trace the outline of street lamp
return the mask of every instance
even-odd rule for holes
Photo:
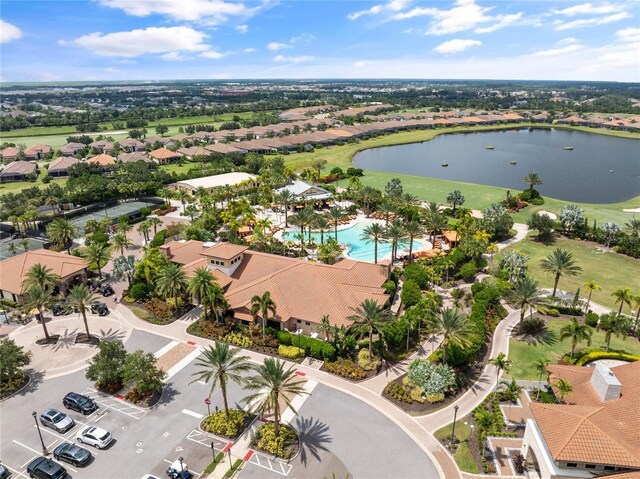
[[[210,444],[212,452],[212,456],[214,463],[215,461],[215,448],[214,441],[211,441],[211,444]]]
[[[180,464],[181,472],[181,478],[182,476],[183,471],[184,473],[183,458],[181,455],[178,460],[179,460]]]
[[[33,410],[32,414],[34,421],[36,425],[41,443],[43,454],[45,457],[49,454],[45,445],[43,439],[37,418],[37,413]]]
[[[454,407],[454,417],[452,429],[451,441],[451,445],[455,444],[454,443],[454,439],[455,429],[456,424],[457,414],[459,407],[460,406],[456,405]]]

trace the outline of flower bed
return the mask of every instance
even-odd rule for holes
[[[136,405],[147,408],[151,407],[159,401],[162,396],[162,391],[157,391],[145,394],[140,394],[135,387],[125,394],[124,399]]]
[[[354,362],[351,360],[342,358],[338,358],[335,362],[325,362],[323,368],[326,371],[343,377],[352,380],[362,380],[368,378],[368,373]],[[376,373],[373,370],[372,376]]]
[[[10,397],[25,387],[30,382],[31,378],[27,373],[23,373],[23,375],[5,383],[0,384],[0,400],[2,400]]]
[[[201,429],[208,432],[234,440],[238,438],[251,423],[256,416],[243,410],[234,409],[230,409],[228,419],[224,410],[213,413],[203,419],[200,425]]]
[[[299,451],[299,440],[298,435],[294,429],[287,425],[280,424],[278,437],[275,436],[273,423],[269,422],[261,426],[258,430],[252,442],[252,446],[264,452],[285,459],[291,459]]]

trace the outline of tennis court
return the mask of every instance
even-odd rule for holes
[[[0,241],[0,261],[25,252],[26,243],[28,242],[27,250],[30,251],[43,248],[43,247],[50,242],[47,240],[28,237],[30,238],[25,238],[13,239],[7,238]],[[10,244],[15,245],[15,249]]]
[[[148,207],[154,208],[153,203],[147,203],[139,201],[133,201],[104,208],[73,218],[71,221],[79,227],[83,231],[87,222],[92,219],[99,221],[106,216],[111,218],[114,223],[116,222],[119,217],[124,216],[134,217],[138,216],[140,209]]]

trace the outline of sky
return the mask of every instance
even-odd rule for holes
[[[397,0],[372,2],[359,0],[262,0],[246,1],[224,0],[0,0],[0,81],[55,81],[292,78],[377,78],[561,80],[640,82],[640,0],[585,1],[551,0],[526,1],[446,0],[433,1]]]

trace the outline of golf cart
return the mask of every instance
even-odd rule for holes
[[[91,305],[91,311],[93,314],[97,314],[100,316],[105,316],[109,313],[109,309],[105,303],[96,303]]]
[[[172,463],[167,469],[166,472],[167,476],[171,479],[188,479],[191,477],[191,473],[189,472],[187,464],[180,458]]]

